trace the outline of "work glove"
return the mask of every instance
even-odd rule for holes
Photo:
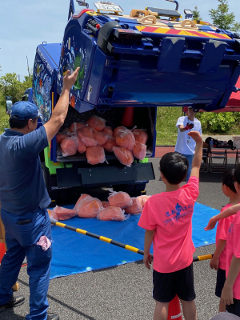
[[[184,129],[187,130],[189,130],[193,128],[194,126],[194,124],[190,123],[188,123],[185,127]]]

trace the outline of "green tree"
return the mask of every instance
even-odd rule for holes
[[[193,11],[193,20],[199,21],[203,19],[201,17],[200,15],[200,11],[199,13],[198,9],[196,5]]]
[[[240,23],[235,22],[235,16],[233,12],[229,13],[229,8],[228,1],[226,0],[218,0],[219,4],[217,9],[211,9],[209,12],[210,15],[213,21],[213,24],[219,28],[222,29],[227,30],[236,31],[240,30]]]
[[[2,99],[6,99],[4,98],[7,96],[11,96],[12,98],[13,103],[20,100],[25,90],[25,88],[23,84],[17,79],[17,74],[15,73],[7,73],[6,75],[1,77],[0,80],[0,88],[2,95]],[[5,100],[1,101],[5,104]]]
[[[32,87],[32,83],[33,77],[31,73],[30,76],[25,76],[24,79],[23,83],[24,91],[28,88]]]

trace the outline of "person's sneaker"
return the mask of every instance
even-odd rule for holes
[[[50,314],[52,315],[48,314],[47,319],[48,320],[59,320],[59,316],[56,314]]]
[[[0,312],[1,312],[9,308],[13,308],[13,307],[22,305],[24,303],[25,299],[22,295],[21,295],[14,297],[13,295],[10,300],[6,303],[2,305],[0,305]]]

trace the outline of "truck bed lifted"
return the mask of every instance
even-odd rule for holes
[[[94,114],[102,116],[113,128],[122,124],[124,109],[134,107],[133,124],[140,128],[146,129],[149,137],[147,144],[147,157],[154,157],[156,136],[155,124],[156,125],[157,106],[191,106],[196,110],[201,109],[208,111],[224,108],[232,92],[239,90],[235,87],[240,71],[240,45],[238,35],[215,27],[203,22],[197,23],[189,19],[180,20],[177,1],[169,1],[176,3],[175,11],[151,7],[143,9],[132,9],[129,15],[124,15],[121,7],[112,3],[100,2],[95,3],[96,10],[90,9],[85,1],[76,1],[87,8],[79,11],[75,10],[74,0],[71,0],[68,19],[62,43],[49,44],[43,43],[37,47],[33,73],[33,101],[38,105],[42,123],[47,122],[62,90],[63,78],[68,69],[72,71],[80,67],[78,78],[71,91],[69,112],[62,130],[73,122],[84,121]],[[142,164],[137,160],[123,177],[117,175],[123,168],[112,154],[105,154],[109,163],[93,166],[87,164],[86,158],[79,155],[63,158],[55,137],[45,155],[45,166],[51,175],[57,176],[54,188],[69,187],[68,173],[73,184],[83,185],[107,185],[146,184],[149,179],[155,179],[151,163],[146,163],[146,175],[134,175],[134,171],[141,172]],[[107,167],[112,178],[102,176]],[[95,176],[87,176],[91,167]],[[187,18],[192,17],[188,9]]]

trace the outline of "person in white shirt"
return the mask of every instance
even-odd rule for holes
[[[10,96],[7,96],[6,99],[6,114],[10,115],[12,106],[12,104],[13,106],[12,101]]]
[[[180,153],[185,156],[188,160],[189,164],[188,173],[187,171],[186,181],[188,181],[190,176],[192,164],[193,157],[195,152],[195,147],[196,143],[195,142],[187,133],[191,131],[191,130],[198,131],[202,136],[202,133],[201,124],[199,120],[195,118],[195,114],[194,109],[190,106],[189,108],[188,106],[187,116],[183,116],[179,117],[177,121],[176,126],[178,128],[178,132],[177,141],[175,147],[175,151]]]

